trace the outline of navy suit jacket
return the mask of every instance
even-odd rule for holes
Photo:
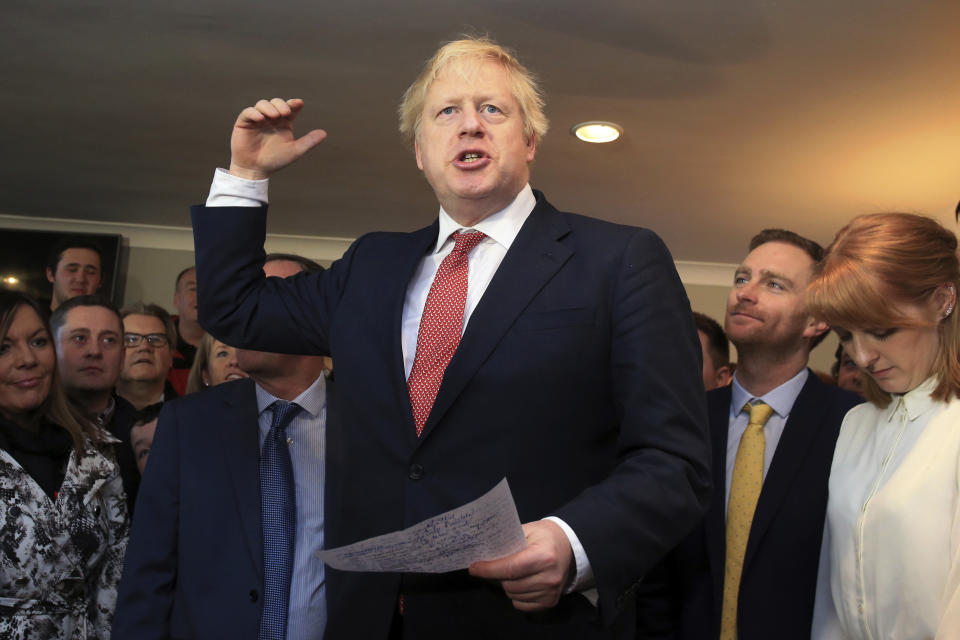
[[[762,487],[748,539],[738,601],[738,640],[809,639],[810,635],[820,550],[828,491],[828,480],[837,436],[845,413],[863,399],[823,382],[811,371],[793,406]],[[703,640],[719,637],[725,565],[725,509],[726,461],[731,395],[730,385],[707,393],[713,452],[714,495],[703,522],[661,565],[640,592],[640,638],[664,637]]]
[[[401,318],[406,291],[417,266],[437,242],[438,223],[412,233],[375,233],[360,237],[328,271],[279,279],[262,276],[265,208],[194,208],[200,322],[218,339],[251,349],[332,355],[336,364],[337,400],[342,419],[342,458],[328,472],[327,543],[338,546],[403,528],[474,499],[507,476],[523,523],[556,514],[575,530],[592,565],[599,592],[599,613],[579,593],[564,597],[555,609],[531,616],[515,611],[499,586],[469,577],[465,571],[436,575],[369,574],[328,571],[328,638],[385,638],[401,592],[404,596],[403,632],[414,638],[546,637],[555,638],[632,636],[634,592],[640,579],[701,518],[709,491],[709,449],[699,361],[700,348],[687,299],[667,249],[652,232],[559,212],[537,192],[537,202],[475,310],[444,378],[421,438],[416,435],[404,373],[401,344]]]
[[[263,548],[260,506],[258,409],[254,381],[247,379],[221,384],[163,405],[139,494],[113,625],[114,638],[142,640],[171,638],[257,640],[262,609],[263,575]]]

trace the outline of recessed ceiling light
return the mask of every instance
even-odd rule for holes
[[[571,132],[578,138],[586,142],[597,143],[602,143],[611,142],[619,138],[623,132],[623,128],[619,125],[611,122],[599,121],[591,121],[578,124],[571,128]]]
[[[18,284],[19,280],[19,279],[14,276],[7,276],[2,278],[2,281],[6,284],[10,285],[14,285]]]

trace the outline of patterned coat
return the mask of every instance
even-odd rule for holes
[[[52,500],[6,451],[0,450],[0,638],[20,640],[108,640],[129,529],[129,520],[121,481],[115,460],[89,446],[82,457],[71,451],[65,477],[56,501]]]

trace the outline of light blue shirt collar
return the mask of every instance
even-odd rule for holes
[[[536,204],[536,199],[528,183],[509,205],[500,211],[489,216],[470,228],[482,232],[505,249],[509,249],[527,218],[532,211]],[[467,228],[454,221],[446,211],[441,207],[439,214],[439,229],[438,240],[433,253],[439,252],[449,239],[451,234],[458,230]]]
[[[740,384],[735,372],[732,384],[732,395],[730,409],[730,418],[734,417],[742,411],[744,404],[753,399],[757,399],[769,405],[779,417],[785,418],[789,415],[796,400],[807,380],[810,373],[808,369],[804,368],[794,377],[759,398],[748,391]]]
[[[326,404],[325,383],[325,377],[322,373],[312,384],[292,401],[297,404],[314,418],[318,416]],[[274,396],[257,384],[255,384],[258,410],[258,415],[262,413],[276,401],[281,399]]]

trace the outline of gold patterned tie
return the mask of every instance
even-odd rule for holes
[[[765,445],[763,427],[774,411],[770,406],[759,401],[755,404],[745,403],[744,410],[749,411],[749,423],[740,441],[733,470],[727,514],[725,569],[720,640],[735,640],[737,636],[737,607],[740,582],[745,552],[757,501],[762,487]]]

